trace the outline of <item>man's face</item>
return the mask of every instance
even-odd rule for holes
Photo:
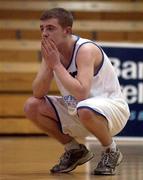
[[[66,28],[62,28],[59,23],[57,19],[56,18],[52,18],[47,20],[41,21],[40,25],[41,33],[42,38],[45,38],[53,40],[53,41],[57,46],[60,45],[63,41],[67,33],[66,32]]]

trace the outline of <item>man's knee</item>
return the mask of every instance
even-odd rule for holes
[[[93,110],[86,108],[80,108],[82,109],[78,109],[79,120],[84,124],[85,124],[85,125],[89,123],[89,120],[94,120],[94,124],[96,123],[98,126],[99,122],[103,124],[108,126],[108,122],[106,118],[107,117],[105,117],[102,115],[98,113],[93,111]]]
[[[78,113],[80,121],[84,123],[85,121],[86,123],[88,119],[92,119],[94,114],[90,109],[84,108],[80,108],[82,109],[78,109]]]
[[[27,102],[26,100],[24,107],[24,110],[26,117],[31,119],[32,118],[36,116],[39,104],[41,100],[37,98],[31,97],[28,99],[27,98]]]

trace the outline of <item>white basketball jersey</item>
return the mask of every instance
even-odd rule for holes
[[[94,42],[90,40],[81,38],[78,37],[77,42],[76,40],[75,44],[71,60],[67,70],[73,77],[76,75],[78,70],[76,66],[76,58],[80,47],[87,43],[91,43],[98,47],[101,50],[102,54],[102,62],[98,70],[94,76],[92,81],[92,85],[90,91],[89,98],[94,97],[99,97],[112,98],[123,99],[123,97],[119,83],[118,79],[113,66],[112,65],[109,59],[101,47],[100,47]],[[54,72],[55,79],[58,87],[60,91],[62,96],[66,96],[70,95],[70,94],[67,89],[64,88],[64,87]],[[84,62],[84,59],[83,60]]]

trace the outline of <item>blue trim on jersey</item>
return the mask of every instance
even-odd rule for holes
[[[88,106],[81,106],[77,108],[77,113],[78,113],[78,109],[82,109],[85,108],[91,110],[97,114],[102,116],[107,119],[105,116],[106,115],[104,115],[96,110],[95,110]],[[78,116],[79,116],[80,115],[78,115]]]
[[[76,36],[77,38],[74,44],[74,45],[71,58],[69,63],[67,67],[65,68],[68,69],[69,68],[72,62],[73,57],[74,55],[74,53],[76,46],[77,41],[81,38],[78,36]]]
[[[101,47],[94,42],[92,41],[88,41],[83,43],[78,47],[75,58],[75,65],[77,69],[77,65],[76,60],[77,54],[81,46],[88,43],[91,43],[97,46],[100,50],[102,54],[102,61],[97,70],[95,74],[94,72],[94,76],[96,76],[102,67],[102,66],[104,62],[104,57],[103,52]]]
[[[57,111],[55,106],[50,98],[51,97],[45,96],[48,100],[52,106],[55,112],[56,116],[58,120],[59,121],[56,121],[58,124],[60,130],[63,134],[62,127],[60,119],[58,112],[59,111]]]

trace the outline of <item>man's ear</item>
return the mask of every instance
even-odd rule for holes
[[[65,34],[72,34],[72,27],[69,26],[65,28]]]

